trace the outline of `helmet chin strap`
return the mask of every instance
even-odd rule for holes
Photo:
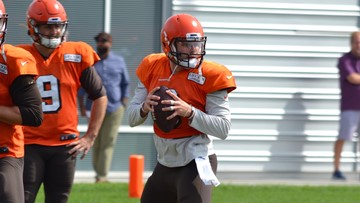
[[[51,39],[44,37],[40,37],[40,42],[41,42],[40,44],[48,48],[49,48],[53,49],[58,47],[61,43],[61,37],[57,38],[53,38]]]
[[[195,68],[198,64],[198,59],[197,58],[193,58],[189,60],[189,66],[193,68]]]
[[[180,60],[179,65],[187,69],[196,68],[197,68],[197,67],[199,63],[199,62],[198,58],[192,58],[188,61],[181,61]]]

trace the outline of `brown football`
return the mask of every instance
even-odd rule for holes
[[[154,94],[160,97],[160,100],[158,100],[158,105],[154,105],[154,111],[152,115],[152,118],[156,125],[164,132],[169,132],[180,125],[181,120],[179,116],[176,116],[170,120],[165,119],[175,111],[163,111],[162,108],[168,107],[172,105],[166,104],[162,104],[161,101],[164,100],[173,100],[173,98],[168,94],[166,92],[169,88],[165,86],[160,86],[160,90],[159,88]]]

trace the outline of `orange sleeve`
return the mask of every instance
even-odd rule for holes
[[[208,93],[210,93],[224,89],[227,89],[228,93],[236,89],[236,84],[234,76],[233,76],[231,71],[224,66],[223,65],[212,62],[206,62],[202,65],[207,66],[212,66],[208,68],[205,67],[202,69],[208,71],[204,73],[209,81],[208,80],[207,84],[211,84],[204,87],[204,90]]]
[[[5,49],[6,50],[7,62],[7,66],[12,69],[9,75],[14,79],[20,75],[38,75],[38,71],[37,71],[35,59],[33,57],[29,52],[21,48],[16,47],[9,45],[7,45]]]
[[[141,83],[143,83],[145,87],[149,90],[150,83],[148,78],[149,78],[150,73],[152,72],[151,67],[152,67],[150,63],[150,59],[152,55],[149,55],[145,57],[139,65],[136,71],[136,73]]]
[[[79,42],[79,43],[81,46],[81,55],[83,56],[82,61],[82,70],[83,70],[89,67],[94,65],[96,62],[100,60],[100,58],[94,50],[90,45],[84,42]]]

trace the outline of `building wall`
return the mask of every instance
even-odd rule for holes
[[[232,116],[232,129],[227,140],[214,140],[214,145],[217,152],[219,164],[219,171],[288,172],[303,172],[332,171],[333,142],[336,138],[338,128],[339,102],[338,73],[336,66],[338,57],[343,53],[349,51],[349,33],[358,29],[359,21],[359,1],[344,1],[340,0],[320,1],[253,0],[249,1],[230,0],[226,1],[211,0],[203,1],[173,0],[173,13],[189,13],[197,17],[201,21],[208,39],[206,59],[219,62],[231,69],[236,77],[238,87],[236,91],[230,95],[230,100]],[[344,171],[356,171],[356,145],[348,142],[343,152],[342,167]]]

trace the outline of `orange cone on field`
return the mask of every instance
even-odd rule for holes
[[[140,198],[141,197],[144,185],[143,181],[144,161],[144,156],[142,155],[130,155],[129,158],[129,197],[138,198]]]

